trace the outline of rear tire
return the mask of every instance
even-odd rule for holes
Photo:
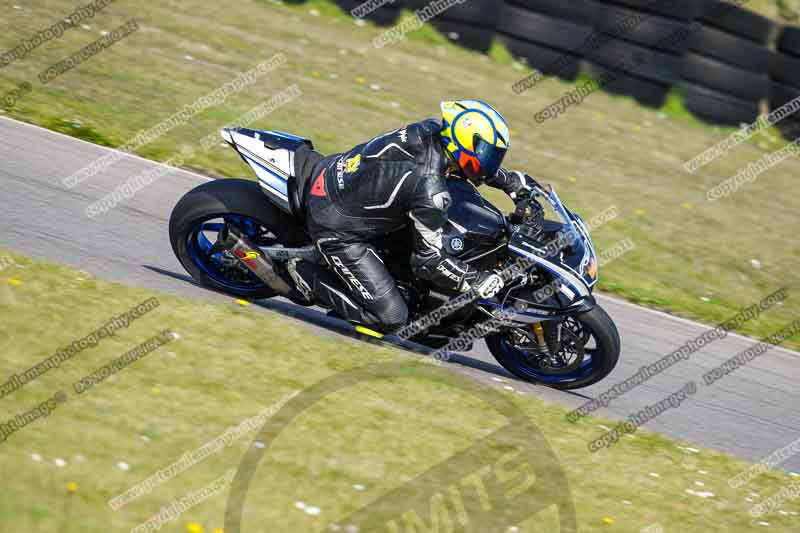
[[[542,385],[561,390],[570,390],[586,387],[603,379],[612,371],[617,364],[621,348],[621,343],[618,331],[611,317],[598,305],[588,312],[575,316],[582,326],[591,332],[596,344],[596,349],[592,354],[591,371],[588,375],[575,379],[565,379],[561,381],[544,381],[535,379],[530,372],[530,367],[523,363],[521,357],[511,352],[503,344],[504,333],[497,333],[484,338],[491,353],[501,365],[513,375],[525,381]]]
[[[227,216],[236,216],[249,218],[271,231],[281,243],[287,246],[301,246],[308,240],[299,222],[272,204],[265,196],[256,182],[242,179],[222,179],[203,184],[185,194],[176,205],[171,214],[169,226],[170,241],[174,252],[181,264],[200,285],[241,298],[262,299],[275,296],[275,292],[268,287],[264,287],[242,290],[223,285],[203,271],[193,259],[189,249],[189,239],[199,223],[215,218]]]

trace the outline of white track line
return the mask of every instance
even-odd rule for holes
[[[120,153],[125,156],[137,159],[155,165],[164,166],[197,178],[207,181],[214,181],[213,179],[194,172],[169,166],[159,162],[147,159],[137,155],[111,148],[99,145],[36,125],[21,121],[8,117],[2,116],[1,118],[71,140],[90,145],[97,148]],[[665,312],[641,306],[606,294],[598,293],[598,296],[609,299],[615,303],[660,316],[664,318],[701,328],[706,330],[713,329],[712,326],[669,314]],[[776,345],[772,350],[781,352],[794,357],[800,357],[800,352],[793,351]],[[750,342],[755,343],[760,341],[756,339],[735,333],[729,333],[729,336],[735,337]]]

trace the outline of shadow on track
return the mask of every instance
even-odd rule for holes
[[[317,307],[302,307],[282,298],[255,300],[253,304],[265,309],[324,329],[328,331],[347,336],[371,344],[392,346],[416,353],[420,355],[430,356],[435,350],[412,341],[405,340],[392,335],[388,335],[380,340],[358,333],[352,324],[336,318],[328,316]],[[505,371],[501,366],[483,361],[463,354],[451,353],[449,362],[512,380],[517,380],[512,375]],[[163,276],[194,285],[213,293],[225,295],[224,293],[201,286],[190,276],[151,265],[140,265],[146,269]]]
[[[435,350],[415,342],[402,339],[396,336],[388,335],[381,340],[375,339],[356,332],[353,325],[343,320],[328,316],[316,308],[303,307],[282,299],[272,299],[268,300],[260,300],[254,303],[264,308],[323,328],[332,331],[373,344],[393,346],[422,355],[430,356]],[[509,379],[515,379],[500,366],[458,353],[451,353],[449,362],[457,364]]]

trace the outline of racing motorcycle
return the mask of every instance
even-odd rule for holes
[[[566,208],[552,187],[536,186],[535,194],[517,203],[515,211],[507,216],[480,195],[475,187],[465,180],[449,179],[448,186],[452,199],[443,238],[446,251],[481,270],[498,270],[512,273],[501,293],[490,299],[476,298],[419,331],[409,340],[437,350],[489,320],[494,322],[482,337],[491,353],[504,368],[522,380],[559,389],[575,389],[590,385],[606,377],[617,364],[621,342],[616,326],[591,294],[598,281],[598,262],[586,222]],[[223,179],[205,183],[184,194],[172,211],[169,227],[171,245],[181,264],[199,284],[240,298],[261,299],[283,296],[300,305],[313,305],[298,291],[286,269],[290,260],[305,260],[327,267],[307,233],[294,186],[292,153],[303,143],[313,148],[311,141],[279,131],[226,128],[220,131],[223,139],[253,168],[259,180]],[[425,319],[454,300],[413,276],[408,262],[413,246],[410,227],[371,242],[388,268],[409,306],[410,323],[425,325]]]

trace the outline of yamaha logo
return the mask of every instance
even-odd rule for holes
[[[451,238],[450,244],[451,248],[455,251],[457,252],[463,250],[464,246],[464,241],[460,238],[456,237],[452,239]]]

